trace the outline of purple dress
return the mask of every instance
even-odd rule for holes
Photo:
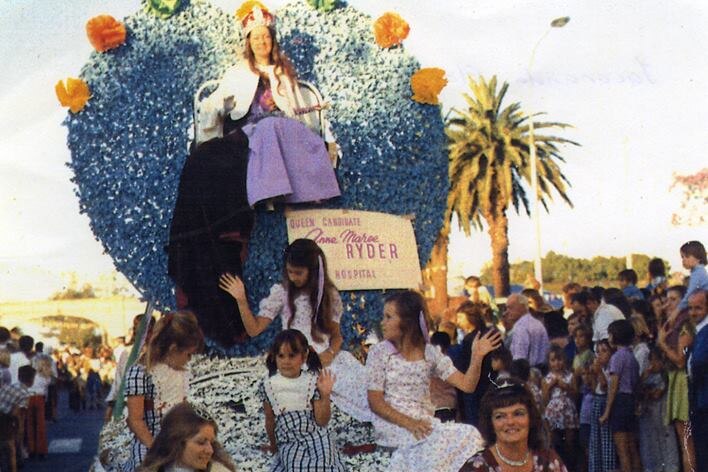
[[[270,86],[261,79],[242,130],[249,138],[249,152],[247,172],[247,197],[250,205],[273,197],[284,196],[285,203],[296,203],[320,201],[341,195],[334,171],[323,139],[298,120],[287,117],[273,103]]]

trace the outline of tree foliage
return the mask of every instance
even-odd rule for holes
[[[446,225],[440,235],[446,238],[453,213],[457,215],[460,227],[468,236],[473,226],[481,230],[483,220],[488,224],[492,250],[493,285],[497,294],[509,294],[508,231],[507,210],[511,204],[518,213],[520,206],[529,214],[529,200],[525,187],[532,183],[531,164],[531,148],[535,142],[538,191],[537,198],[548,211],[548,202],[552,197],[552,188],[567,204],[572,205],[567,193],[568,182],[558,164],[564,160],[558,147],[563,144],[579,145],[565,138],[545,134],[544,130],[569,128],[565,123],[536,121],[539,114],[529,115],[523,111],[518,101],[503,108],[502,104],[508,89],[506,81],[498,90],[496,75],[490,80],[469,78],[469,86],[473,95],[463,94],[468,106],[463,110],[454,109],[446,130],[449,142],[449,167],[450,187],[445,218]],[[531,119],[536,133],[532,136]]]
[[[622,257],[616,257],[596,256],[590,259],[582,258],[576,258],[549,251],[542,259],[544,283],[558,283],[577,282],[582,284],[591,283],[598,283],[616,280],[618,273],[626,268],[626,259]],[[510,273],[511,283],[518,284],[523,284],[529,274],[534,274],[533,261],[521,261],[510,265]],[[632,256],[634,269],[637,273],[639,281],[646,280],[648,276],[647,268],[649,261],[654,257],[643,254],[636,254]],[[481,277],[484,283],[491,283],[492,277],[492,269],[491,264],[486,264],[481,273]],[[670,267],[668,261],[664,261],[666,268],[666,273],[670,274]]]
[[[468,106],[466,110],[453,110],[454,116],[447,121],[447,133],[449,140],[450,177],[451,187],[448,212],[457,214],[460,226],[468,236],[473,225],[481,229],[483,220],[489,215],[505,212],[511,203],[517,212],[522,205],[528,215],[530,210],[525,184],[531,184],[529,121],[529,116],[523,112],[520,103],[516,102],[502,109],[502,103],[508,89],[506,81],[497,92],[497,80],[495,75],[491,80],[469,78],[469,86],[474,95],[463,94]],[[564,201],[572,205],[567,193],[568,181],[561,171],[558,162],[565,162],[559,151],[558,144],[579,144],[570,140],[540,133],[535,135],[537,159],[539,198],[544,207],[548,209],[547,203],[551,198],[551,187],[555,189]],[[537,113],[533,115],[534,128],[537,132],[549,128],[570,128],[568,124],[556,122],[536,122]]]

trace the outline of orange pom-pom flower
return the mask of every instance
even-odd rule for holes
[[[126,34],[126,30],[125,25],[109,15],[100,15],[90,19],[86,24],[86,30],[89,41],[96,51],[103,52],[117,47],[121,45],[125,42]]]
[[[76,113],[82,110],[90,97],[90,91],[86,82],[80,79],[70,77],[66,79],[66,83],[60,80],[55,86],[55,91],[61,105],[70,108],[71,112]]]
[[[376,43],[382,48],[386,49],[399,44],[408,36],[410,29],[409,24],[398,14],[391,12],[387,12],[377,19],[373,25],[375,38]]]
[[[445,77],[445,70],[438,68],[424,68],[417,71],[411,78],[411,88],[413,92],[412,99],[420,103],[435,105],[439,104],[438,96],[442,89],[449,83]]]

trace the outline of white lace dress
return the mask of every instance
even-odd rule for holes
[[[451,360],[438,349],[430,344],[426,345],[424,359],[417,361],[408,361],[397,352],[391,343],[385,341],[372,347],[368,354],[366,367],[368,390],[383,391],[385,401],[399,412],[416,419],[427,419],[433,424],[433,432],[424,440],[417,440],[408,430],[374,415],[373,422],[376,432],[376,440],[380,446],[396,448],[391,459],[389,471],[457,471],[470,456],[483,449],[483,441],[479,433],[473,426],[460,423],[443,423],[434,417],[434,409],[430,396],[430,381],[433,376],[445,380],[456,371]]]
[[[369,409],[365,382],[360,381],[366,376],[364,366],[348,352],[341,350],[329,367],[336,377],[331,399],[335,405],[343,411],[358,420],[366,422],[371,421],[373,415]],[[281,284],[276,284],[271,287],[269,295],[259,303],[258,315],[273,320],[280,315],[283,329],[297,329],[303,333],[314,350],[319,354],[326,350],[330,347],[330,336],[322,333],[322,341],[316,342],[312,336],[312,322],[313,312],[309,298],[306,294],[301,293],[294,299],[295,311],[290,324],[291,317],[289,311],[284,309],[287,302],[287,292]],[[334,290],[332,298],[333,322],[340,324],[343,311],[343,305],[338,291]]]

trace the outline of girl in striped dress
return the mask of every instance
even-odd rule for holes
[[[607,423],[601,423],[600,419],[605,410],[607,402],[607,382],[608,368],[612,352],[612,348],[607,340],[603,339],[596,343],[597,356],[591,367],[593,377],[594,389],[590,429],[589,450],[589,472],[614,472],[617,468],[617,462],[615,446],[613,440],[611,426]]]
[[[263,400],[266,430],[269,440],[268,450],[275,455],[270,472],[337,472],[345,470],[338,451],[326,427],[331,415],[330,397],[335,379],[329,371],[322,370],[319,358],[313,349],[308,345],[306,337],[300,331],[293,329],[286,329],[276,337],[267,357],[266,362],[270,375],[264,379],[259,390],[259,395]]]

